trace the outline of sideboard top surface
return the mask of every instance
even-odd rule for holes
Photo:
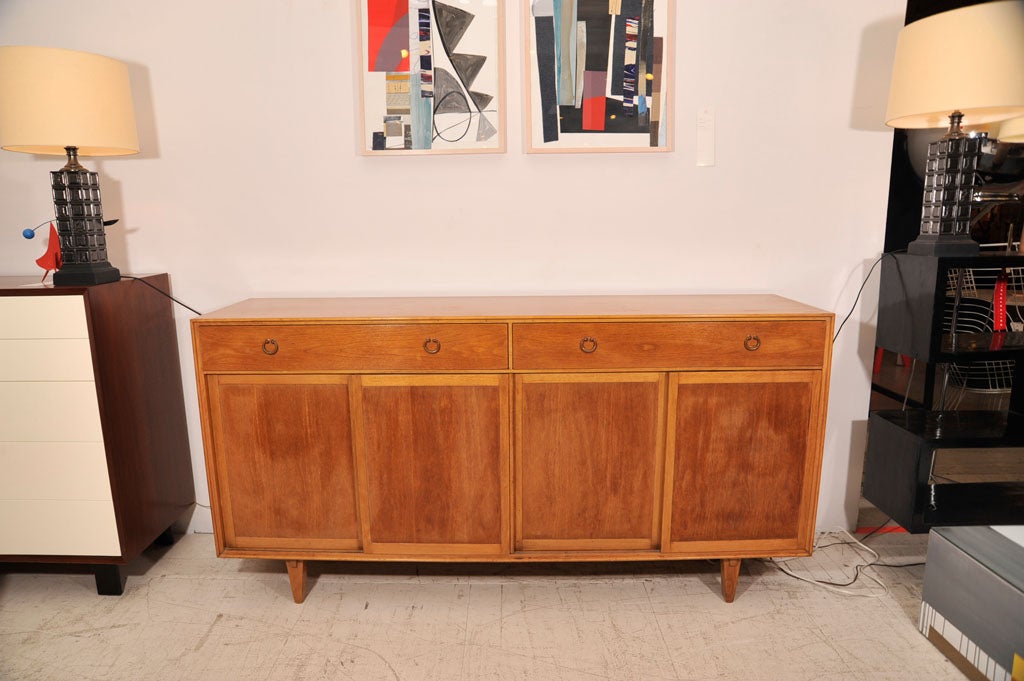
[[[0,295],[81,295],[96,285],[54,286],[51,279],[42,280],[39,275],[0,275]],[[136,279],[145,279],[155,275],[148,273],[132,273],[131,278]],[[121,282],[128,278],[128,274],[122,275]]]
[[[263,322],[310,319],[381,320],[485,318],[526,320],[557,318],[620,317],[634,319],[708,318],[753,316],[786,318],[816,316],[824,319],[833,317],[832,313],[772,294],[703,294],[699,295],[621,295],[446,297],[258,298],[248,299],[204,315],[194,323],[248,320]]]

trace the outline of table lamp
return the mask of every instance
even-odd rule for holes
[[[78,164],[78,156],[111,156],[135,154],[139,149],[127,67],[123,63],[101,55],[63,49],[25,46],[0,46],[0,148],[25,153],[67,156],[65,167],[51,173],[51,184],[63,266],[53,275],[54,286],[74,286],[99,284],[120,280],[120,272],[108,262],[98,175]]]
[[[920,255],[977,255],[979,245],[970,237],[971,209],[975,199],[976,171],[984,135],[966,134],[962,128],[1024,116],[1024,0],[1000,0],[939,13],[908,24],[900,32],[897,43],[885,124],[895,128],[939,128],[949,124],[947,135],[928,146],[920,235],[908,247],[908,253]]]

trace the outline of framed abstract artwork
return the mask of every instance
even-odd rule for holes
[[[359,0],[361,41],[362,153],[370,155],[505,152],[504,31],[503,0]]]
[[[527,152],[671,152],[673,139],[670,115],[674,12],[674,0],[524,0],[526,122]]]

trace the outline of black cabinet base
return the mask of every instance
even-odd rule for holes
[[[868,444],[864,468],[863,497],[911,533],[923,533],[936,526],[1024,524],[1024,482],[938,484],[931,476],[933,452],[945,449],[998,449],[1024,446],[1024,417],[1015,413],[978,411],[938,412],[916,409],[901,411],[875,411],[869,415]]]
[[[115,565],[97,565],[94,569],[97,593],[100,595],[110,595],[119,596],[123,594],[126,582],[126,578],[122,573],[119,566]]]
[[[153,541],[153,546],[166,547],[172,546],[175,542],[175,537],[171,528],[170,527],[165,530]]]

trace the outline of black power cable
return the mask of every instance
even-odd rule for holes
[[[197,315],[202,317],[202,313],[174,297],[145,280],[141,278],[122,274],[121,278],[137,281],[142,283],[181,306],[187,309]]]

